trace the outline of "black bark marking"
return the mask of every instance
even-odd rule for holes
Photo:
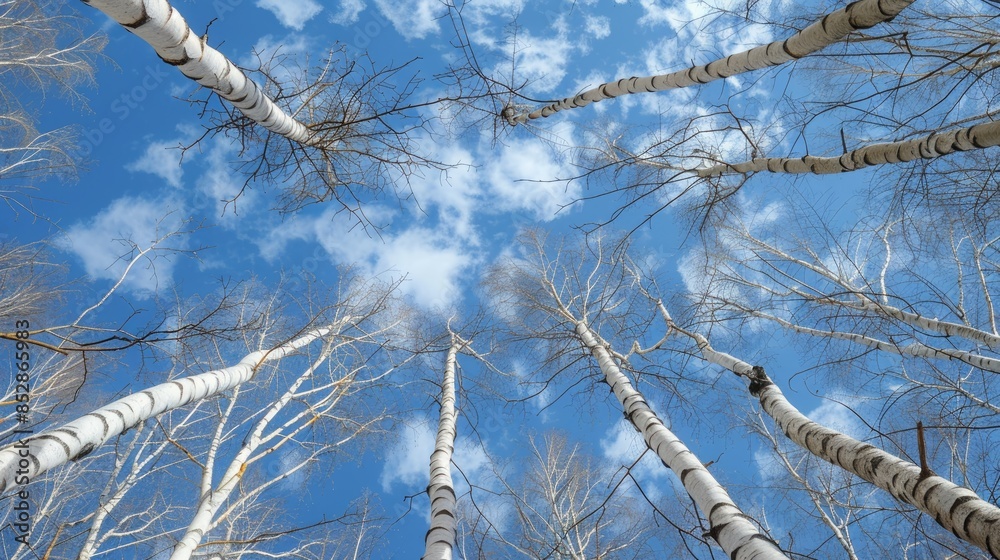
[[[93,412],[86,415],[95,417],[100,420],[103,427],[103,435],[106,437],[110,431],[110,426],[105,418],[100,414]]]
[[[73,451],[66,443],[66,442],[51,434],[43,434],[39,436],[35,436],[33,440],[38,442],[49,439],[59,444],[63,449],[63,454],[64,452],[68,458]]]
[[[85,457],[91,453],[97,446],[93,443],[88,443],[84,445],[76,455],[69,458],[70,461],[77,461]]]
[[[142,15],[138,19],[133,22],[129,23],[121,23],[122,26],[132,31],[141,27],[150,21],[150,18],[144,6],[143,5]]]
[[[686,486],[686,484],[685,480],[687,475],[691,472],[697,469],[694,468],[688,468],[681,471],[680,477],[682,484]]]
[[[782,42],[782,49],[791,59],[796,60],[800,57],[791,51],[788,45],[788,40]]]

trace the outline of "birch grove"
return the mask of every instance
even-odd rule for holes
[[[92,23],[55,0],[0,0],[0,196],[9,211],[0,239],[0,358],[13,365],[0,400],[0,531],[3,558],[364,559],[417,554],[428,560],[487,558],[1000,558],[1000,231],[997,2],[868,0],[837,4],[638,2],[626,6],[465,3],[342,6],[305,25],[328,5],[232,1],[179,8],[167,0],[83,0]],[[132,88],[136,60],[176,67],[157,96],[144,82],[145,118],[109,120],[103,86]],[[154,150],[165,145],[151,129],[170,91],[194,107],[176,129],[183,166]],[[238,47],[208,31],[259,33],[261,21],[235,31],[223,15],[238,8],[249,23],[268,10],[292,33]],[[81,175],[87,183],[61,211],[49,205],[66,179]],[[118,78],[108,78],[105,31],[115,53],[135,49]],[[69,123],[50,97],[95,113]],[[212,217],[206,208],[239,201],[241,212]],[[644,74],[600,84],[608,71]],[[88,164],[114,183],[95,188]],[[459,329],[447,317],[472,317]]]

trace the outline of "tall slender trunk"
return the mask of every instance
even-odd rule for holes
[[[452,560],[457,530],[457,502],[450,470],[450,466],[457,432],[456,423],[457,419],[455,381],[456,356],[462,345],[453,334],[452,343],[447,353],[441,390],[440,415],[435,447],[430,459],[430,481],[428,492],[431,504],[431,523],[425,539],[425,549],[424,560]]]
[[[724,488],[711,474],[701,461],[663,424],[615,363],[610,353],[583,321],[577,321],[574,332],[596,359],[606,381],[620,402],[629,421],[642,433],[647,445],[680,479],[683,486],[709,520],[711,535],[732,559],[783,559],[787,558],[772,540],[759,532],[757,528],[732,500]]]
[[[299,387],[312,376],[318,367],[327,360],[333,348],[333,344],[327,344],[320,356],[288,388],[256,424],[223,475],[217,488],[203,492],[196,511],[183,536],[175,547],[170,560],[189,560],[204,538],[215,526],[215,516],[221,506],[225,504],[231,494],[241,482],[254,453],[266,441],[281,433],[280,428],[267,438],[261,436],[270,423],[297,394]],[[212,472],[206,468],[204,480],[211,484]]]
[[[142,421],[193,402],[207,398],[230,389],[252,378],[258,367],[266,362],[280,359],[318,339],[340,330],[351,318],[346,317],[335,324],[314,330],[294,340],[271,349],[250,353],[233,366],[167,382],[125,397],[55,429],[22,440],[0,451],[0,492],[18,484],[25,484],[52,468],[82,458],[110,439],[121,434]]]
[[[916,507],[929,515],[940,525],[960,538],[986,551],[995,558],[1000,558],[1000,508],[983,500],[973,491],[934,474],[926,465],[922,467],[812,421],[789,403],[780,390],[759,366],[753,366],[728,354],[714,350],[703,335],[681,331],[695,338],[704,359],[750,379],[749,390],[760,402],[763,409],[792,441],[814,455],[860,477],[886,491],[899,500]]]
[[[777,41],[719,59],[707,64],[664,75],[624,78],[614,82],[610,82],[528,113],[516,115],[511,111],[506,115],[510,124],[515,125],[533,119],[548,117],[559,111],[582,107],[593,103],[627,94],[662,91],[702,84],[747,72],[775,66],[800,58],[820,50],[842,39],[851,33],[891,20],[914,0],[860,0],[827,15],[785,40]]]
[[[242,113],[268,130],[299,143],[309,145],[314,136],[305,125],[283,111],[250,79],[230,60],[218,51],[207,45],[207,36],[197,36],[178,11],[166,0],[81,0],[86,4],[96,8],[151,45],[164,62],[178,68],[184,75],[216,93],[239,109]]]
[[[814,455],[844,469],[885,490],[900,500],[916,507],[930,516],[940,525],[960,538],[986,551],[995,558],[1000,558],[1000,508],[983,500],[974,492],[932,473],[926,465],[922,467],[812,421],[791,405],[760,366],[753,368],[750,386],[750,393],[759,398],[762,408],[791,440]]]
[[[776,173],[807,174],[828,174],[852,171],[876,165],[903,163],[921,159],[931,159],[956,152],[1000,146],[1000,122],[989,122],[969,127],[942,132],[935,132],[925,137],[912,140],[875,144],[849,151],[838,157],[826,157],[806,156],[794,158],[763,157],[740,163],[721,163],[710,167],[689,170],[701,177],[708,177],[734,173],[745,174],[766,171]]]

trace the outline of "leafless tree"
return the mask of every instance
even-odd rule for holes
[[[81,91],[93,84],[96,60],[106,40],[100,36],[85,36],[80,32],[81,19],[62,3],[50,0],[2,0],[0,4],[0,197],[16,216],[22,211],[33,217],[45,217],[34,206],[36,184],[50,177],[75,176],[78,162],[73,159],[74,142],[70,127],[47,131],[37,130],[35,115],[39,107],[27,99],[45,99],[46,95],[54,93],[77,103],[84,103]],[[40,97],[17,96],[15,88],[25,87],[40,93]]]
[[[495,524],[481,523],[472,525],[485,534],[472,536],[478,546],[478,557],[519,557],[573,559],[596,558],[605,559],[646,557],[652,550],[648,547],[654,528],[649,517],[621,485],[615,485],[614,470],[583,453],[579,444],[570,444],[564,435],[549,432],[543,438],[529,437],[529,463],[522,472],[500,477],[502,485],[501,499],[511,503],[512,518],[504,523],[504,530],[497,529]]]
[[[395,324],[388,310],[393,288],[346,280],[341,300],[315,319],[333,327],[316,326],[277,343],[271,342],[284,329],[289,309],[280,299],[246,299],[243,305],[265,309],[261,319],[229,339],[215,338],[216,358],[211,360],[207,345],[192,362],[177,354],[170,381],[124,398],[59,428],[24,437],[1,452],[13,459],[4,485],[18,491],[18,445],[26,443],[33,459],[30,477],[32,492],[47,480],[60,480],[60,469],[46,476],[46,470],[69,462],[76,478],[91,481],[74,500],[63,500],[72,493],[64,486],[52,489],[53,510],[46,514],[51,521],[32,535],[32,549],[11,548],[11,554],[34,554],[42,543],[81,558],[173,548],[175,558],[190,557],[193,551],[232,558],[277,553],[303,558],[322,558],[322,549],[353,538],[357,555],[371,547],[366,541],[379,533],[377,515],[363,505],[356,511],[303,526],[295,525],[273,508],[281,489],[306,483],[313,475],[322,475],[366,434],[381,430],[384,413],[378,402],[384,377],[398,365],[380,352]],[[251,354],[237,365],[191,376],[189,368],[198,370],[227,359],[242,344]],[[172,493],[157,490],[176,478],[196,480],[196,487],[188,488],[172,483]],[[51,442],[62,456],[58,459],[45,450]],[[354,523],[368,526],[358,534]]]
[[[515,324],[521,335],[534,337],[540,334],[563,340],[560,352],[584,351],[583,356],[592,357],[623,411],[624,416],[642,435],[649,449],[678,476],[686,491],[708,521],[708,535],[733,558],[769,557],[782,559],[786,556],[737,505],[704,464],[662,421],[624,372],[631,368],[626,356],[614,350],[614,345],[599,334],[600,329],[631,320],[629,306],[637,301],[635,266],[624,252],[610,250],[615,244],[599,237],[592,238],[579,248],[559,247],[551,257],[543,236],[534,231],[524,235],[525,259],[508,261],[494,270],[490,282],[504,303],[517,309]]]

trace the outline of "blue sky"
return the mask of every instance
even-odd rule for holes
[[[401,201],[390,195],[363,201],[366,216],[379,231],[364,227],[333,205],[314,205],[284,217],[273,210],[283,185],[253,184],[232,203],[225,203],[243,188],[236,147],[224,137],[208,138],[184,153],[177,147],[194,143],[202,131],[197,109],[182,100],[194,92],[193,84],[158,59],[149,47],[94,10],[81,6],[82,15],[110,39],[86,107],[72,106],[53,96],[41,105],[40,127],[76,126],[80,134],[80,180],[70,183],[47,182],[35,209],[46,221],[22,214],[5,227],[21,241],[46,239],[88,293],[101,294],[118,279],[135,250],[180,229],[133,267],[122,288],[123,299],[104,310],[104,319],[177,292],[186,296],[217,290],[220,282],[257,278],[266,283],[307,272],[333,283],[340,265],[386,281],[403,279],[399,290],[416,310],[438,323],[450,316],[472,314],[482,302],[480,282],[490,264],[509,252],[520,227],[540,226],[554,235],[575,235],[579,226],[607,221],[623,199],[614,195],[581,201],[617,186],[612,178],[567,181],[580,173],[575,147],[601,137],[650,130],[628,138],[634,150],[652,143],[656,125],[697,116],[704,131],[725,119],[711,116],[729,103],[761,122],[763,147],[788,152],[802,149],[775,118],[775,91],[796,92],[785,70],[758,80],[735,78],[703,88],[607,101],[493,137],[492,129],[446,133],[442,125],[415,138],[421,149],[454,166],[446,171],[423,169],[409,179],[412,196]],[[771,27],[756,24],[731,27],[725,17],[716,20],[700,2],[642,0],[530,3],[525,0],[489,0],[466,5],[468,31],[485,67],[508,72],[512,15],[517,14],[515,81],[528,83],[524,95],[542,99],[559,98],[613,78],[660,73],[778,39]],[[412,68],[431,75],[455,59],[450,26],[437,0],[341,0],[177,0],[174,5],[199,34],[211,20],[209,43],[243,66],[253,66],[252,52],[277,53],[291,61],[312,63],[338,40],[351,53],[366,52],[379,66],[420,58]],[[545,409],[550,393],[517,408],[483,399],[480,441],[472,439],[467,425],[460,426],[455,461],[467,477],[493,485],[490,457],[523,458],[526,434],[562,429],[611,470],[630,463],[642,454],[641,442],[602,389],[595,400],[569,396]],[[337,465],[329,488],[300,490],[303,505],[297,511],[306,523],[323,514],[331,516],[369,487],[394,519],[404,498],[424,490],[437,410],[433,402],[436,355],[420,362],[430,370],[402,404],[407,428],[367,448],[361,462]],[[700,246],[683,215],[668,210],[633,232],[635,247],[654,267],[661,287],[674,290],[696,286]],[[748,219],[772,225],[786,218],[785,194],[821,184],[824,203],[851,217],[850,195],[869,178],[860,173],[850,178],[825,178],[799,184],[752,182],[738,200]],[[735,473],[749,461],[771,466],[757,445],[679,413],[673,427],[707,461],[718,458],[723,473]],[[414,500],[414,511],[388,531],[379,556],[402,558],[421,554],[429,507],[424,495]],[[810,370],[780,343],[759,346],[720,336],[719,344],[747,359],[763,356],[791,373]],[[861,429],[841,405],[815,400],[803,382],[795,381],[792,392],[801,408],[849,431]],[[655,499],[673,495],[676,481],[647,455],[636,474]],[[748,147],[737,132],[705,132],[705,140],[724,158],[745,159]],[[641,224],[662,198],[655,197],[610,226],[628,230]],[[413,96],[433,100],[445,90],[427,78]],[[461,357],[464,377],[491,375],[473,359]],[[647,399],[669,417],[671,396],[655,392]],[[116,378],[102,381],[112,393],[136,380]],[[814,150],[840,141],[831,134],[809,146]],[[771,14],[793,7],[777,1],[767,4]],[[710,24],[721,32],[701,33]]]

